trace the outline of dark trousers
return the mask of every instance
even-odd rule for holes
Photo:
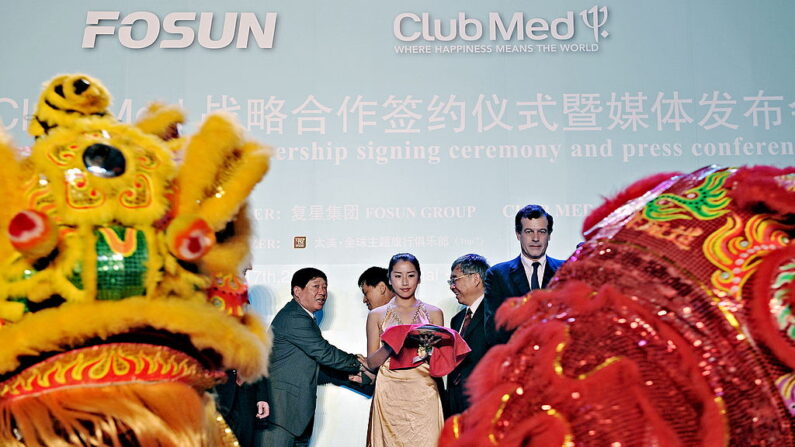
[[[303,433],[297,437],[285,429],[271,422],[268,426],[262,433],[262,441],[260,445],[263,447],[308,447],[310,439],[312,434],[314,422],[314,418],[312,418],[307,425]]]

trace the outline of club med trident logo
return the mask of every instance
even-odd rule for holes
[[[594,39],[597,44],[601,38],[599,37],[605,38],[610,34],[605,30],[603,28],[607,21],[608,15],[608,10],[606,6],[600,8],[596,5],[591,8],[580,12],[580,16],[585,26],[593,30]]]
[[[527,17],[525,12],[514,12],[510,15],[491,11],[486,18],[469,17],[466,12],[458,12],[455,17],[446,19],[434,18],[427,12],[416,13],[408,12],[398,14],[393,21],[393,34],[396,39],[409,45],[395,46],[396,52],[429,53],[471,52],[476,53],[508,52],[512,49],[521,48],[521,52],[596,51],[601,40],[609,36],[606,26],[608,18],[608,7],[595,5],[578,13],[572,10],[567,11],[560,17],[549,19],[542,17]],[[593,39],[592,43],[562,43],[557,46],[557,42],[567,42],[575,38],[578,25],[592,31]],[[426,51],[400,51],[400,47],[418,49]],[[484,36],[489,42],[483,42]],[[449,51],[456,48],[460,51]]]
[[[127,14],[120,20],[120,11],[88,11],[83,35],[82,48],[95,48],[98,36],[116,36],[123,47],[134,49],[140,49],[150,47],[157,41],[161,31],[174,38],[161,39],[159,48],[186,48],[192,45],[197,36],[199,45],[208,49],[219,49],[227,47],[236,39],[235,48],[248,48],[249,36],[253,38],[260,49],[272,49],[276,27],[277,13],[269,12],[265,14],[262,24],[254,12],[228,12],[224,14],[222,26],[219,39],[212,39],[212,34],[219,35],[215,25],[213,12],[174,12],[166,14],[161,20],[156,14],[148,11],[135,11]],[[134,26],[142,32],[134,36],[132,31]],[[198,24],[198,33],[194,29]]]

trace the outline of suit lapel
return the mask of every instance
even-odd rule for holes
[[[482,327],[483,324],[484,305],[482,301],[478,308],[474,313],[466,334],[466,335],[471,336],[471,334],[474,334],[472,328]]]
[[[484,306],[482,301],[481,304],[475,312],[465,333],[460,333],[461,337],[467,340],[472,333],[472,328],[474,328],[478,325],[483,325],[483,320]],[[451,328],[458,331],[463,323],[463,319],[465,318],[466,308],[460,311],[451,319]]]
[[[459,330],[462,324],[466,309],[464,309],[455,314],[451,320],[451,328],[457,331]],[[459,334],[463,337],[464,334]]]
[[[304,316],[311,319],[317,327],[317,321],[314,316],[310,316],[304,308],[293,299],[291,299],[290,303],[287,304],[292,306],[290,312],[300,315]]]
[[[512,262],[509,276],[513,287],[512,293],[507,298],[524,295],[531,289],[523,266],[520,257],[516,257]]]
[[[554,262],[550,262],[552,259],[547,256],[546,259],[546,267],[545,267],[543,280],[541,286],[542,288],[546,288],[548,284],[554,275],[556,271],[556,266]]]

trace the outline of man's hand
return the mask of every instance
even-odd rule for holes
[[[268,417],[270,413],[269,405],[268,402],[262,401],[258,401],[257,404],[257,412],[256,417],[259,419],[263,419]]]
[[[372,384],[375,380],[376,375],[372,373],[368,370],[364,369],[357,374],[353,374],[348,376],[348,380],[355,383],[367,385]]]
[[[363,373],[359,372],[361,373],[348,375],[348,380],[351,382],[362,384],[362,378],[361,374]]]
[[[360,373],[366,376],[370,379],[370,383],[372,383],[375,381],[376,375],[368,370],[365,370]]]

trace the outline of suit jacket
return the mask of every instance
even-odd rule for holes
[[[324,339],[316,322],[295,300],[290,300],[275,316],[271,326],[273,338],[269,369],[270,419],[271,423],[280,426],[295,436],[300,436],[314,416],[319,369],[320,365],[352,373],[358,372],[360,364],[356,356],[338,349]]]
[[[467,356],[448,376],[447,384],[448,416],[462,412],[469,407],[469,399],[465,392],[466,382],[475,367],[488,350],[485,337],[484,316],[484,300],[474,313],[465,333],[461,334],[471,350]],[[460,329],[466,314],[466,309],[462,309],[451,319],[451,328],[456,330]]]
[[[363,383],[358,383],[350,381],[348,378],[349,373],[342,371],[321,366],[318,379],[318,385],[332,384],[338,386],[344,387],[368,397],[373,397],[375,385],[367,376],[362,375]]]
[[[267,424],[266,419],[256,419],[258,401],[269,401],[266,379],[262,378],[256,382],[236,385],[237,372],[231,369],[227,374],[228,381],[213,388],[217,395],[218,409],[234,433],[239,442],[241,447],[250,447],[255,445],[255,433],[257,429],[262,429]]]
[[[505,343],[510,339],[511,331],[496,330],[494,316],[500,305],[508,298],[524,296],[531,290],[520,256],[515,259],[494,265],[486,273],[484,278],[485,292],[484,303],[485,307],[485,328],[488,346]],[[565,261],[546,256],[546,265],[540,287],[545,288],[557,270]]]

